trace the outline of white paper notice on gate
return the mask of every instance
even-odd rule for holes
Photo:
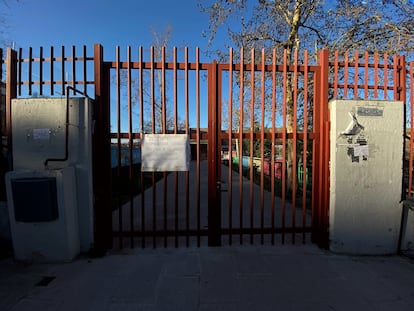
[[[191,154],[190,148],[189,135],[185,134],[142,134],[141,165],[141,171],[145,172],[164,171],[189,171],[190,166]]]

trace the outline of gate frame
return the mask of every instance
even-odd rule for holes
[[[319,64],[311,66],[318,68],[314,72],[314,86],[315,96],[314,107],[315,145],[313,158],[318,161],[313,161],[315,174],[313,182],[316,186],[312,187],[312,193],[313,205],[317,208],[313,211],[312,222],[311,241],[320,247],[327,249],[329,245],[329,154],[330,147],[329,142],[329,109],[328,105],[329,79],[329,50],[321,50],[319,54]],[[208,246],[220,246],[222,234],[221,213],[221,168],[220,161],[221,139],[220,135],[221,131],[221,83],[222,69],[219,68],[219,64],[215,60],[211,63],[208,73],[208,139],[209,144],[208,159],[208,209],[209,215],[208,219],[209,225]]]

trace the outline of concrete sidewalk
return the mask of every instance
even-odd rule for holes
[[[405,310],[414,311],[414,261],[400,256],[360,257],[337,255],[318,249],[315,245],[259,246],[244,245],[215,248],[198,248],[136,249],[110,253],[106,257],[93,259],[82,257],[68,264],[36,264],[26,265],[7,259],[0,261],[0,310],[173,310],[348,310]]]

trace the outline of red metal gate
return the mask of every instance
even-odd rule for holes
[[[322,184],[318,187],[317,182],[327,182],[327,168],[321,160],[327,143],[324,139],[326,134],[327,100],[327,85],[322,83],[323,76],[322,67],[309,64],[306,50],[300,63],[297,51],[290,62],[286,50],[283,59],[278,62],[275,49],[269,60],[263,49],[258,56],[253,49],[246,56],[243,49],[235,53],[230,49],[229,64],[213,64],[209,77],[210,92],[209,113],[212,131],[209,144],[216,148],[209,156],[209,223],[214,229],[210,243],[218,246],[222,241],[242,244],[248,237],[248,243],[295,243],[298,238],[304,243],[310,239],[313,230],[313,239],[322,245],[327,237],[327,188]],[[222,147],[227,146],[229,154],[228,167],[219,164]],[[265,163],[273,168],[265,173]],[[298,177],[298,163],[303,167]],[[233,63],[234,53],[239,62]],[[321,59],[326,59],[327,55],[324,51]],[[275,173],[275,167],[279,167],[279,174]],[[221,235],[227,235],[226,239],[222,240]]]
[[[307,53],[290,55],[285,51],[283,57],[278,59],[274,50],[269,57],[262,51],[230,51],[228,64],[200,63],[199,49],[192,53],[186,48],[168,53],[166,49],[116,49],[113,62],[104,60],[103,46],[95,45],[92,57],[88,56],[87,48],[77,49],[73,46],[69,54],[62,46],[59,57],[52,47],[47,54],[41,47],[37,53],[30,48],[27,55],[9,49],[5,60],[1,51],[2,79],[4,65],[6,74],[1,126],[4,142],[3,151],[11,153],[11,98],[32,96],[64,96],[68,85],[94,97],[93,171],[95,206],[95,241],[98,248],[146,246],[211,245],[253,243],[291,243],[312,241],[324,247],[328,247],[329,163],[329,126],[328,99],[333,98],[395,99],[407,102],[407,125],[411,128],[406,150],[405,174],[407,178],[406,188],[412,189],[413,119],[413,62],[407,68],[404,58],[373,55],[335,55],[330,59],[327,51],[319,52],[317,64],[310,64]],[[190,137],[193,159],[189,172],[143,173],[137,161],[142,133],[186,134]]]

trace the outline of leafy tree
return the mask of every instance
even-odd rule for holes
[[[209,26],[205,33],[211,45],[217,36],[223,31],[229,36],[227,47],[270,50],[275,49],[280,53],[286,50],[288,64],[292,63],[295,50],[307,49],[314,52],[314,57],[317,58],[318,50],[324,48],[342,53],[349,50],[362,50],[370,52],[397,53],[407,55],[414,51],[414,2],[407,0],[373,0],[369,1],[353,0],[259,0],[252,1],[242,0],[216,0],[212,1],[204,0],[200,5],[201,11],[209,15]],[[286,86],[287,124],[287,132],[293,132],[293,85],[292,76],[288,74]],[[288,175],[288,188],[292,183],[292,174],[291,170],[293,159],[291,141],[287,147]],[[220,60],[224,60],[226,56],[221,47],[212,52],[216,54]]]

